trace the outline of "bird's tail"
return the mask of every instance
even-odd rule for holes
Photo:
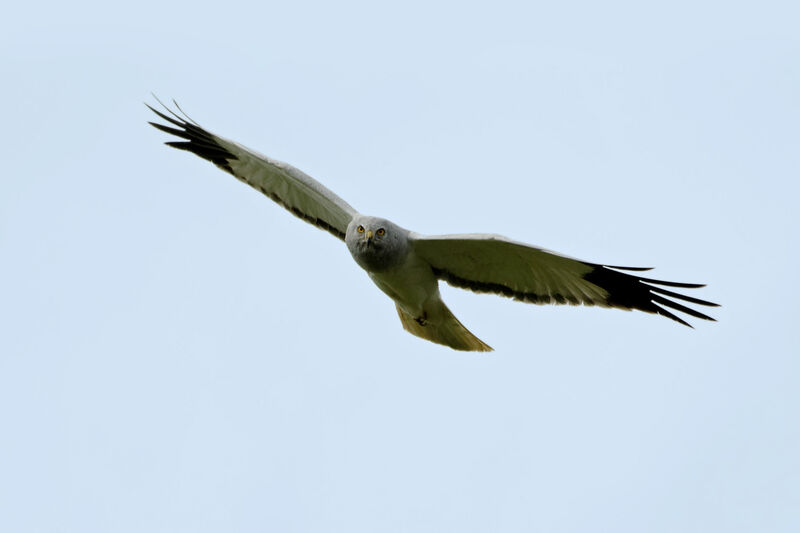
[[[467,351],[478,351],[485,352],[494,350],[475,336],[470,331],[466,329],[441,300],[438,301],[437,307],[426,320],[419,321],[396,305],[403,328],[410,333],[421,338],[440,344],[448,346],[456,350]]]

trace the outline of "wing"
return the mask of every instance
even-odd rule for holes
[[[437,277],[454,286],[484,293],[493,293],[534,304],[579,304],[618,308],[628,310],[634,309],[662,315],[690,327],[688,323],[668,310],[676,310],[697,318],[708,320],[715,319],[666,297],[706,306],[718,306],[714,303],[672,292],[661,287],[698,288],[705,285],[661,281],[624,273],[618,270],[638,271],[651,270],[647,268],[615,267],[585,262],[507,239],[503,236],[475,234],[463,235],[426,236],[411,234],[410,239],[416,254],[430,263]]]
[[[201,127],[187,116],[182,116],[164,106],[170,116],[144,104],[161,118],[177,128],[153,122],[148,122],[159,130],[172,134],[186,140],[166,142],[168,146],[188,151],[211,162],[240,180],[261,192],[300,218],[325,230],[344,241],[347,226],[357,211],[335,194],[306,174],[291,165],[262,155],[239,144],[216,135]]]

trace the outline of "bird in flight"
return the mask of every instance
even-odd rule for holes
[[[260,154],[239,144],[209,132],[194,121],[174,102],[177,112],[162,104],[165,113],[144,104],[169,125],[150,122],[157,129],[182,139],[164,143],[169,146],[194,153],[264,194],[300,218],[330,233],[344,242],[355,261],[381,290],[393,300],[403,328],[413,335],[457,350],[470,351],[492,351],[490,347],[465,328],[442,301],[438,281],[480,293],[492,293],[535,304],[561,304],[599,306],[659,314],[687,326],[692,327],[674,311],[707,321],[715,319],[674,300],[705,306],[718,305],[664,288],[696,289],[705,285],[662,281],[627,273],[651,270],[647,268],[609,266],[582,261],[493,234],[424,235],[406,229],[384,218],[363,215],[323,185],[293,166]]]

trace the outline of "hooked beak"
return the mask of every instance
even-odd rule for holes
[[[372,230],[368,230],[365,235],[365,237],[364,239],[367,245],[368,245],[372,242],[373,236],[373,232]]]

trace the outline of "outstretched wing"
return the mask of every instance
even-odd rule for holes
[[[484,293],[494,293],[526,302],[538,304],[579,304],[618,308],[628,310],[634,309],[662,315],[690,327],[688,323],[671,312],[667,308],[685,313],[696,318],[710,320],[714,319],[667,297],[699,305],[714,306],[718,304],[687,296],[668,290],[661,287],[698,288],[705,285],[661,281],[624,273],[618,270],[643,271],[649,268],[614,267],[585,262],[513,241],[502,236],[481,234],[426,236],[412,233],[410,237],[415,253],[431,265],[437,277],[454,286]]]
[[[288,164],[262,155],[239,144],[216,135],[201,127],[187,116],[182,116],[164,106],[169,115],[161,112],[145,104],[162,119],[178,128],[152,122],[153,127],[186,140],[166,142],[168,146],[189,151],[211,162],[240,180],[261,192],[300,218],[325,230],[343,240],[349,223],[357,211],[330,190],[300,170]]]

